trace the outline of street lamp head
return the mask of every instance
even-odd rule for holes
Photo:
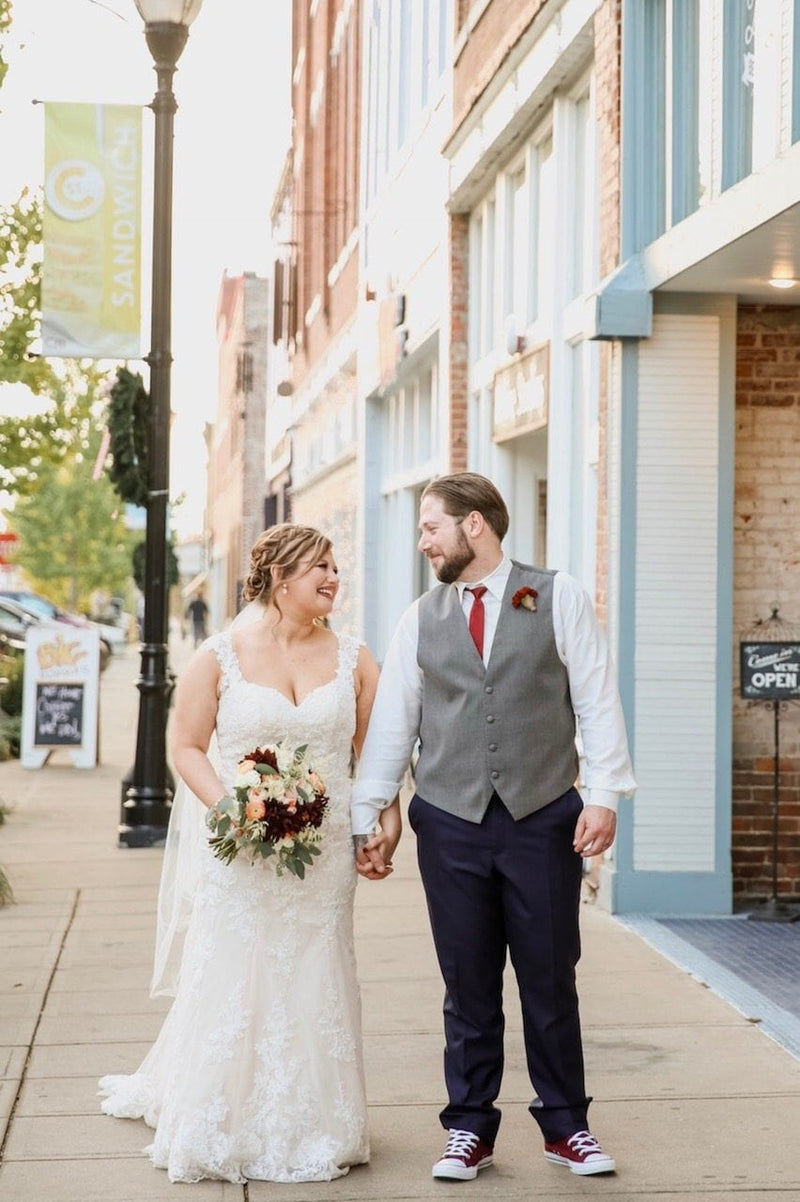
[[[188,28],[197,16],[202,4],[202,0],[135,0],[136,6],[146,25],[161,24],[169,24],[180,25]]]

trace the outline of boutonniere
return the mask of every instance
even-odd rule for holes
[[[522,607],[532,612],[537,612],[536,600],[538,596],[537,590],[528,586],[524,586],[516,591],[513,595],[511,601],[512,606],[516,609]]]

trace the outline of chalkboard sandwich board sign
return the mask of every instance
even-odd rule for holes
[[[80,746],[83,741],[84,682],[46,683],[36,682],[36,704],[33,741],[35,747]]]
[[[741,646],[741,696],[746,699],[757,700],[800,698],[800,642],[795,641],[779,642],[742,641]]]
[[[69,753],[75,767],[90,768],[97,764],[99,695],[99,637],[97,629],[67,626],[59,623],[49,623],[29,628],[26,639],[20,764],[26,768],[41,768],[53,752],[62,749]]]

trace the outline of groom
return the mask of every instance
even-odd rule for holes
[[[470,1181],[491,1161],[501,1115],[495,1104],[503,1071],[502,975],[508,950],[520,991],[528,1071],[537,1095],[529,1108],[543,1133],[545,1158],[580,1175],[613,1172],[616,1164],[589,1132],[575,971],[580,952],[578,920],[582,857],[603,853],[614,842],[617,795],[634,790],[621,707],[607,647],[584,589],[568,575],[511,562],[500,546],[510,523],[505,503],[490,480],[470,472],[436,478],[421,495],[419,544],[440,582],[404,612],[387,653],[353,794],[353,821],[359,873],[373,880],[385,875],[381,837],[370,837],[382,809],[395,797],[417,740],[416,793],[409,806],[439,965],[445,982],[445,1075],[449,1101],[440,1116],[449,1138],[433,1177]],[[583,801],[577,791],[576,716],[579,721],[585,759]]]

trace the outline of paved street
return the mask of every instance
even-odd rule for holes
[[[182,1198],[243,1202],[370,1199],[559,1199],[583,1197],[708,1202],[735,1197],[738,1202],[800,1198],[797,1133],[800,1128],[800,1062],[752,1021],[621,923],[590,906],[583,907],[584,947],[580,979],[593,1128],[618,1160],[616,1177],[581,1179],[545,1162],[526,1107],[530,1099],[513,984],[509,979],[507,1065],[501,1102],[505,1116],[493,1166],[472,1185],[433,1183],[429,1167],[443,1146],[437,1115],[441,1103],[441,993],[409,832],[397,855],[397,873],[384,885],[360,884],[357,905],[357,947],[363,990],[373,1162],[330,1184],[284,1186],[253,1182],[246,1187],[212,1182],[175,1187],[140,1154],[150,1135],[143,1125],[100,1115],[95,1081],[101,1073],[134,1070],[158,1030],[166,1006],[147,997],[160,852],[116,848],[121,775],[130,765],[135,730],[137,657],[132,649],[109,666],[102,685],[101,766],[93,771],[76,771],[62,752],[38,773],[24,772],[16,763],[0,764],[0,797],[15,810],[0,832],[0,860],[9,872],[19,904],[0,913],[0,1197],[6,1202],[137,1202]]]

